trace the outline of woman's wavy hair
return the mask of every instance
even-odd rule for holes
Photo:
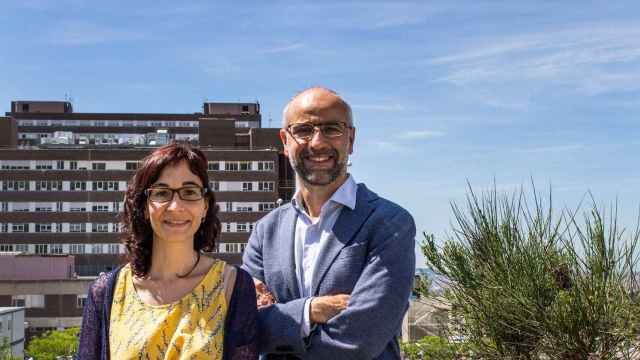
[[[175,141],[157,149],[143,159],[142,163],[129,183],[124,200],[124,209],[120,219],[123,225],[122,240],[126,248],[126,256],[134,274],[139,277],[145,277],[150,269],[153,244],[153,230],[149,221],[145,216],[145,210],[147,206],[147,199],[145,192],[159,177],[162,171],[168,166],[177,164],[182,161],[186,161],[192,173],[199,177],[204,187],[209,188],[209,182],[207,172],[207,160],[205,156],[200,150],[192,148],[189,144]],[[204,220],[194,236],[193,247],[195,251],[213,251],[217,237],[220,233],[221,225],[218,216],[219,209],[215,202],[214,193],[209,189],[205,196],[205,201],[208,201],[208,209]]]

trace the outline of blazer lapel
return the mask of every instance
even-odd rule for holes
[[[312,291],[312,295],[317,295],[319,285],[333,262],[343,247],[350,243],[353,238],[366,220],[374,208],[369,202],[375,198],[375,194],[369,191],[363,184],[359,184],[356,197],[356,205],[354,211],[347,207],[343,207],[339,216],[333,228],[333,237],[323,247],[319,252],[313,276]]]
[[[296,275],[295,256],[295,224],[297,217],[296,211],[291,205],[289,208],[282,212],[277,233],[278,239],[282,239],[282,245],[277,248],[278,254],[274,254],[279,258],[279,263],[278,270],[282,270],[282,277],[284,281],[281,287],[284,297],[281,299],[295,299],[300,297],[300,292]]]

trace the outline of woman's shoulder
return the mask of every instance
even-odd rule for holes
[[[105,298],[109,292],[111,292],[119,273],[124,266],[118,266],[117,268],[107,272],[100,273],[97,279],[92,282],[89,287],[89,294],[94,301],[100,301]]]

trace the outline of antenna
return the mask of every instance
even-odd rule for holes
[[[269,126],[267,127],[271,128],[272,126],[272,119],[271,112],[269,112],[268,119],[268,124]]]

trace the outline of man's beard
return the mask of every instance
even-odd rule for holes
[[[300,152],[296,158],[290,157],[290,163],[298,176],[307,184],[315,186],[324,186],[333,183],[341,174],[345,172],[346,166],[346,159],[342,161],[339,157],[338,151],[334,149],[318,152],[312,152],[307,149],[305,149]],[[319,156],[324,155],[331,156],[334,161],[334,166],[328,169],[307,169],[304,163],[304,159],[311,156]]]

